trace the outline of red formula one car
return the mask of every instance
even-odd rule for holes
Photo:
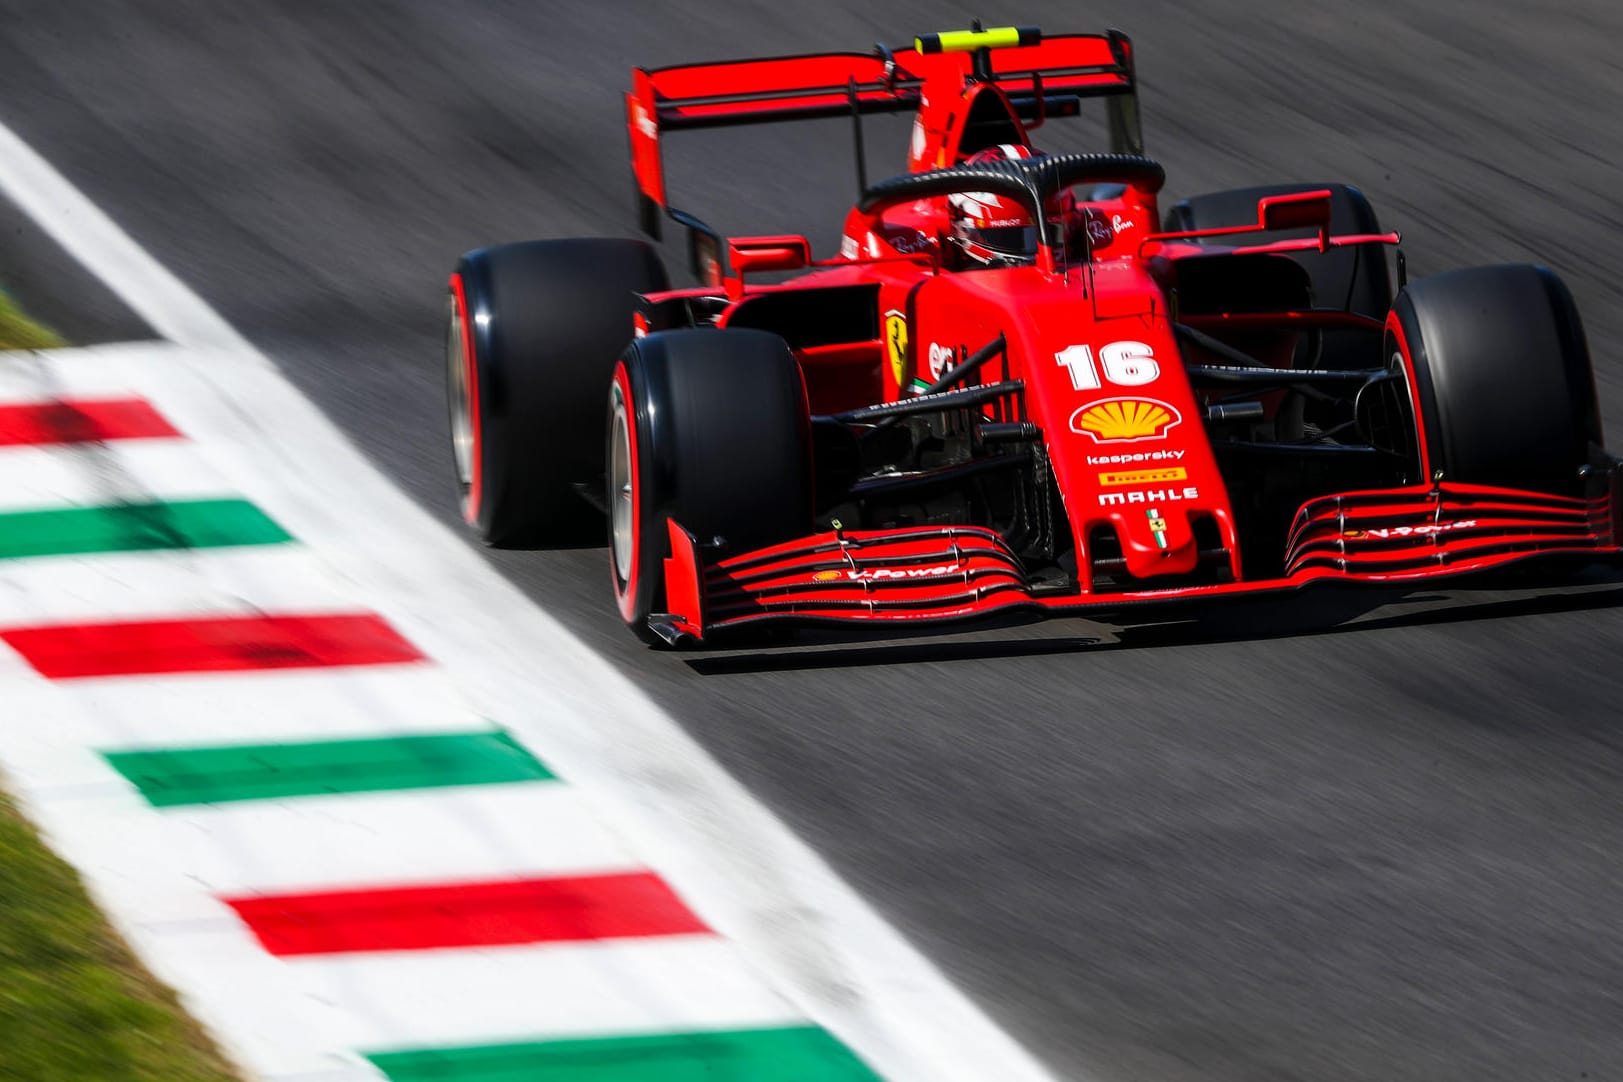
[[[1200,195],[1161,210],[1162,167],[1142,155],[1132,44],[1123,34],[1046,36],[1029,27],[920,36],[911,47],[637,70],[626,103],[641,227],[656,238],[666,217],[686,227],[697,288],[672,289],[654,249],[639,240],[579,239],[506,244],[466,254],[451,277],[447,356],[455,453],[466,520],[493,546],[534,546],[567,541],[607,519],[612,592],[625,623],[652,643],[678,643],[773,621],[924,622],[1010,611],[1092,615],[1142,604],[1283,590],[1321,582],[1410,582],[1556,556],[1598,561],[1619,556],[1618,460],[1605,453],[1585,337],[1569,291],[1549,269],[1519,264],[1459,270],[1408,283],[1402,255],[1359,191],[1344,185],[1283,185]],[[815,259],[803,235],[723,238],[666,200],[661,137],[689,128],[848,115],[856,126],[859,192],[835,257]],[[1029,133],[1095,97],[1105,102],[1110,153],[1043,155]],[[860,118],[894,111],[914,114],[907,174],[867,183]]]

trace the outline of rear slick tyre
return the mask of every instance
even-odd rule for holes
[[[611,583],[620,616],[637,637],[657,646],[665,644],[649,627],[648,616],[665,610],[664,561],[669,552],[669,522],[673,520],[707,546],[722,538],[721,556],[736,555],[806,535],[812,528],[812,474],[809,412],[800,366],[783,339],[760,330],[674,330],[637,339],[616,364],[610,384],[605,449]]]
[[[1378,234],[1378,218],[1362,191],[1349,185],[1332,183],[1271,185],[1201,194],[1177,202],[1167,213],[1167,229],[1178,231],[1256,225],[1260,198],[1328,189],[1331,193],[1331,231],[1340,234]],[[1376,319],[1382,318],[1391,304],[1391,287],[1386,264],[1377,247],[1289,253],[1308,272],[1315,305],[1341,308]],[[1241,238],[1220,236],[1210,240],[1215,245],[1240,244]],[[1296,235],[1290,232],[1269,233],[1268,240]]]
[[[1281,184],[1215,192],[1187,198],[1173,205],[1166,215],[1168,231],[1179,231],[1256,225],[1258,200],[1264,197],[1323,190],[1331,191],[1331,231],[1340,234],[1378,234],[1379,221],[1367,198],[1355,186],[1335,184]],[[1384,319],[1393,299],[1385,255],[1378,244],[1319,251],[1292,252],[1278,258],[1292,258],[1307,274],[1314,306],[1342,309],[1377,320]],[[1379,365],[1380,331],[1343,331],[1325,334],[1316,355],[1316,366],[1331,369],[1371,368]],[[1244,236],[1217,236],[1209,243],[1224,246],[1243,243]],[[1310,234],[1303,231],[1282,231],[1266,234],[1269,241]]]

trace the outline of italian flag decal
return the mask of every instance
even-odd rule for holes
[[[145,887],[129,887],[120,925],[197,962],[205,985],[217,972],[220,997],[250,996],[243,1008],[194,1002],[241,1054],[275,1066],[255,1072],[270,1079],[385,1078],[403,1082],[860,1082],[880,1077],[842,1042],[798,1012],[605,822],[591,800],[494,719],[469,708],[426,650],[362,601],[281,523],[212,472],[209,458],[140,396],[88,396],[0,402],[0,473],[66,478],[56,499],[12,495],[0,512],[0,692],[41,725],[36,743],[13,743],[19,781],[78,847],[122,868],[132,852]],[[296,1062],[266,1026],[315,1031],[340,1048],[337,1063]],[[255,989],[275,987],[310,1014],[311,1026],[253,1008]],[[124,886],[92,857],[86,874],[116,895]]]

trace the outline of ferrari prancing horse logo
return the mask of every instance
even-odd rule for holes
[[[885,312],[885,334],[888,356],[895,381],[898,387],[904,387],[907,373],[906,362],[907,358],[908,332],[906,318],[902,311],[893,309]]]

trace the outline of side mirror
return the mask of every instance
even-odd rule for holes
[[[747,272],[791,271],[801,269],[809,265],[811,261],[809,241],[802,235],[731,238],[729,242],[729,262],[735,274],[741,275]]]
[[[694,230],[689,233],[689,263],[690,271],[701,285],[718,287],[722,284],[724,272],[721,260],[721,238],[716,233]]]
[[[1332,191],[1322,190],[1264,197],[1258,200],[1258,220],[1260,228],[1266,231],[1309,228],[1319,231],[1321,251],[1327,248],[1330,227]]]
[[[721,235],[702,221],[685,212],[672,208],[667,211],[671,217],[688,230],[687,254],[690,271],[702,286],[720,287],[725,277],[725,268],[721,261],[723,241]]]

